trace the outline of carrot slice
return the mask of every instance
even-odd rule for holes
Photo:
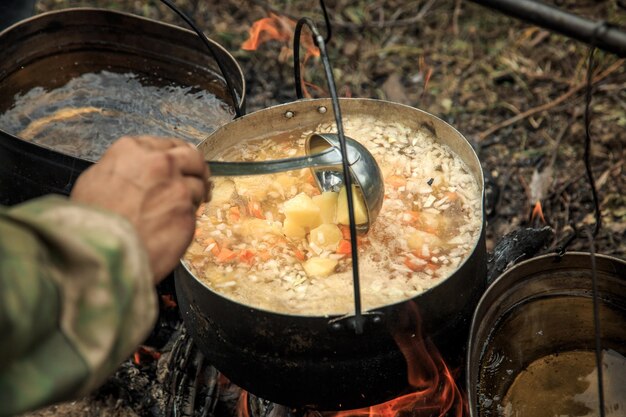
[[[236,222],[239,221],[241,216],[240,211],[238,206],[234,206],[229,208],[229,217],[232,222]]]
[[[203,242],[205,248],[209,247],[210,245],[214,244],[210,250],[211,252],[214,256],[218,256],[220,252],[220,250],[219,246],[214,238],[208,237],[210,238],[206,238]]]
[[[426,264],[418,263],[409,257],[405,257],[404,261],[404,265],[406,266],[413,271],[417,272],[420,271],[424,270],[426,266]]]
[[[296,250],[294,251],[294,255],[298,260],[303,261],[307,260],[306,259],[306,257],[304,253],[300,250]]]
[[[345,239],[340,241],[338,247],[336,251],[337,254],[350,254],[352,250],[351,245],[351,241]]]
[[[237,257],[239,261],[245,263],[252,266],[254,258],[255,254],[253,251],[246,249],[240,251]]]
[[[429,262],[426,266],[426,268],[432,271],[434,271],[438,270],[441,266],[437,264],[435,264],[431,262]]]
[[[255,201],[250,201],[248,204],[248,209],[251,215],[252,216],[261,219],[265,219],[265,217],[261,209],[261,207],[259,203]]]
[[[261,250],[263,251],[259,251],[257,254],[260,259],[264,261],[267,261],[272,258],[272,257],[271,253],[267,250]]]
[[[233,260],[237,257],[237,253],[227,248],[222,248],[216,258],[216,262],[221,263],[223,263],[228,262]]]
[[[405,177],[397,175],[391,175],[385,179],[385,183],[386,183],[395,188],[398,188],[406,185],[407,181]]]

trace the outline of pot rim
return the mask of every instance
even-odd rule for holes
[[[471,151],[471,155],[477,163],[478,169],[478,176],[477,180],[481,193],[480,201],[481,221],[480,227],[472,246],[465,259],[445,279],[441,279],[437,284],[422,292],[412,297],[406,298],[393,303],[375,307],[368,310],[363,309],[363,313],[376,311],[400,305],[432,292],[454,275],[468,263],[484,240],[486,227],[485,220],[485,210],[484,203],[485,195],[483,170],[475,150],[467,139],[456,128],[435,115],[420,109],[404,104],[384,100],[368,98],[339,98],[339,102],[364,102],[384,104],[404,108],[409,111],[421,113],[432,119],[436,120],[450,128],[460,138],[464,140]],[[318,108],[322,105],[330,106],[333,101],[329,98],[317,98],[313,99],[303,99],[275,105],[246,114],[219,127],[196,146],[200,148],[215,135],[226,129],[234,129],[238,123],[243,123],[248,119],[261,117],[265,113],[284,109],[288,111],[290,106],[299,106],[310,104]],[[296,318],[333,319],[352,316],[353,312],[341,314],[307,315],[282,313],[245,304],[227,297],[215,291],[192,273],[185,261],[181,258],[177,269],[182,269],[204,288],[214,295],[224,300],[238,305],[251,311],[257,311],[272,316],[279,316],[287,318]],[[342,108],[342,114],[347,114]]]

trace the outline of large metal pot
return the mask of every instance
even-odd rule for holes
[[[195,33],[175,26],[124,13],[95,9],[68,9],[55,12],[45,13],[19,23],[0,33],[0,114],[13,106],[15,94],[23,94],[38,86],[50,89],[60,87],[79,75],[104,70],[121,73],[131,72],[150,80],[151,85],[167,85],[173,82],[182,86],[195,86],[211,92],[226,102],[233,104],[224,80],[227,76],[238,93],[240,106],[244,105],[245,83],[241,69],[233,57],[218,44],[210,41],[226,71],[224,76],[220,75],[217,63],[209,54],[206,47]],[[68,194],[77,176],[93,162],[25,141],[2,130],[0,125],[0,204],[13,204],[48,193]]]
[[[470,256],[453,274],[433,288],[412,299],[375,309],[382,321],[372,320],[360,336],[350,329],[338,330],[329,324],[336,316],[310,316],[279,314],[250,307],[230,300],[214,292],[193,276],[183,263],[175,272],[176,292],[185,323],[208,360],[236,384],[262,398],[290,406],[308,406],[329,410],[353,408],[380,403],[407,391],[407,363],[393,339],[400,334],[416,336],[417,319],[412,312],[417,305],[423,325],[423,333],[436,344],[449,363],[459,365],[464,349],[471,314],[484,286],[486,270],[484,227]],[[314,129],[319,123],[334,121],[331,100],[317,99],[279,105],[244,116],[220,128],[199,146],[209,158],[232,146],[260,137],[283,132],[300,132]],[[483,178],[480,164],[472,148],[459,132],[443,121],[427,113],[408,106],[370,99],[340,99],[342,114],[374,116],[390,123],[398,122],[416,129],[431,129],[440,142],[449,146],[467,164],[482,190]]]
[[[517,377],[532,364],[547,358],[551,361],[555,354],[563,355],[569,352],[582,351],[593,352],[595,348],[595,330],[592,290],[592,262],[590,253],[571,252],[562,257],[551,254],[530,259],[512,267],[491,284],[481,299],[473,317],[466,362],[466,374],[470,414],[474,417],[499,416],[510,401],[507,395]],[[598,292],[601,339],[602,349],[611,349],[626,357],[626,261],[605,255],[595,255],[595,262]],[[564,386],[568,381],[559,380],[559,374],[552,371],[549,386]],[[535,412],[509,409],[510,415],[539,415]],[[532,392],[533,403],[537,405],[544,392]],[[616,408],[614,403],[609,403],[612,409],[623,415],[623,406]],[[550,415],[570,414],[554,410]]]

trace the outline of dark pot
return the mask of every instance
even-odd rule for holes
[[[557,360],[557,354],[563,357],[574,352],[595,352],[591,254],[571,252],[560,258],[552,254],[533,258],[512,267],[491,284],[481,299],[473,317],[466,362],[466,373],[470,412],[473,417],[499,416],[511,401],[507,395],[517,377],[530,366],[535,375],[542,375],[540,365]],[[626,356],[626,262],[614,257],[595,255],[599,308],[601,347]],[[540,379],[553,388],[568,384],[555,370],[549,370],[550,376]],[[541,395],[548,395],[549,388],[530,393],[534,399],[518,407],[533,406],[540,403]],[[511,408],[508,415],[542,415],[546,410],[525,411]],[[606,403],[622,416],[624,403],[616,409],[614,403]],[[572,415],[562,410],[554,409],[549,415]],[[572,367],[582,366],[582,361]],[[597,391],[592,395],[597,398]]]
[[[206,47],[195,33],[175,26],[119,12],[94,9],[70,9],[38,15],[15,25],[0,33],[0,114],[6,111],[13,105],[15,95],[25,93],[38,86],[50,89],[60,87],[79,75],[104,70],[121,73],[132,72],[149,80],[154,85],[175,83],[182,86],[195,86],[213,93],[227,103],[233,104],[216,62],[210,55]],[[28,142],[0,129],[0,204],[10,205],[49,193],[68,194],[78,175],[93,162]],[[215,50],[239,96],[238,103],[243,107],[245,87],[242,71],[233,57],[219,45],[211,41]]]
[[[185,323],[208,360],[236,384],[264,399],[291,406],[307,406],[328,410],[355,408],[378,403],[391,399],[408,390],[407,363],[393,338],[401,335],[416,336],[419,318],[413,312],[419,310],[424,335],[436,344],[446,360],[453,365],[460,362],[464,350],[471,314],[483,289],[486,275],[484,228],[470,256],[453,274],[436,286],[414,298],[372,310],[383,320],[370,319],[363,334],[358,335],[348,327],[338,331],[329,322],[340,318],[336,316],[310,316],[281,314],[250,307],[230,300],[214,292],[200,281],[183,264],[175,271],[176,291]],[[277,106],[247,115],[221,127],[200,146],[208,157],[215,155],[228,146],[274,133],[312,130],[320,123],[334,120],[329,99],[301,101]],[[441,142],[446,144],[465,161],[482,188],[483,179],[480,164],[472,148],[459,132],[441,120],[427,113],[404,105],[369,99],[340,99],[342,115],[372,115],[390,122],[400,122],[411,127],[432,129]]]

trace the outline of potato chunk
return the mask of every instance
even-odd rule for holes
[[[339,193],[329,191],[312,197],[313,202],[320,208],[320,216],[322,224],[336,224],[336,217],[338,197]]]
[[[260,180],[258,176],[242,176],[237,178],[235,182],[237,193],[241,196],[243,196],[253,200],[261,201],[265,200],[268,190],[269,192],[270,183],[267,181]]]
[[[332,274],[334,270],[338,263],[338,261],[334,259],[325,258],[317,257],[312,257],[306,261],[303,265],[304,269],[308,276],[315,277],[326,277]]]
[[[216,178],[212,180],[213,184],[213,188],[211,194],[211,200],[210,205],[212,206],[219,207],[226,203],[229,203],[235,194],[236,191],[234,182],[228,179]]]
[[[444,216],[441,214],[432,213],[424,211],[425,212],[421,212],[418,218],[418,223],[420,228],[430,233],[439,235],[445,230],[447,226],[447,222]]]
[[[355,224],[362,224],[367,223],[368,219],[366,206],[360,189],[357,185],[352,185],[352,190],[355,219]],[[345,187],[342,187],[339,192],[337,206],[337,224],[349,225],[348,203],[347,198],[347,191]]]
[[[271,184],[271,188],[278,191],[282,195],[289,197],[295,195],[297,192],[297,187],[299,182],[299,178],[289,174],[277,174]]]
[[[304,228],[313,228],[321,224],[320,209],[309,196],[303,193],[301,193],[284,203],[284,212],[287,219],[294,224]]]
[[[312,229],[309,236],[309,242],[314,244],[323,249],[328,250],[335,250],[340,242],[343,238],[342,232],[337,225],[331,224],[322,224],[316,228]]]
[[[244,218],[240,223],[233,227],[234,233],[245,240],[250,240],[258,238],[264,239],[270,235],[276,235],[280,236],[281,234],[280,222],[271,222],[267,220],[252,218]]]
[[[441,247],[443,243],[441,239],[435,235],[430,233],[419,230],[415,230],[406,237],[407,243],[410,249],[413,250],[422,251],[425,244],[430,250],[439,247]]]
[[[299,225],[289,218],[286,218],[283,224],[282,230],[286,237],[294,239],[301,239],[305,237],[306,233],[305,228]]]

